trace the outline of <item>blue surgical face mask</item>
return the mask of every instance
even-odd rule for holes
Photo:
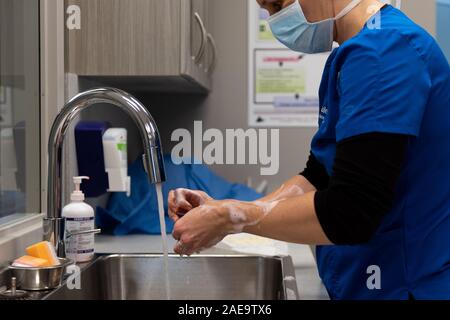
[[[331,51],[333,45],[334,33],[334,25],[335,21],[340,19],[346,15],[363,1],[361,0],[354,0],[347,5],[336,17],[313,23],[308,22],[305,16],[298,0],[296,0],[293,4],[285,8],[279,12],[273,15],[268,19],[272,32],[277,39],[291,50],[311,54]]]

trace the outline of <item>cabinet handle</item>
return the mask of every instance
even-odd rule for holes
[[[197,22],[201,30],[202,35],[201,38],[201,43],[198,52],[193,58],[196,64],[199,64],[205,52],[206,45],[207,41],[207,32],[203,21],[199,14],[196,11],[194,14],[195,19]]]
[[[215,69],[217,60],[217,48],[216,43],[213,37],[209,32],[207,35],[207,43],[210,44],[210,45],[212,49],[212,60],[210,64],[205,70],[208,75],[212,74]]]

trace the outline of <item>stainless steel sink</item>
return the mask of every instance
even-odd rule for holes
[[[183,258],[176,256],[170,256],[169,265],[171,299],[186,300],[289,300],[298,299],[298,294],[293,265],[290,257],[275,257],[271,258],[250,256],[195,256],[188,258]],[[161,300],[166,299],[164,276],[163,259],[161,255],[112,255],[101,256],[82,270],[81,277],[81,290],[71,290],[65,285],[46,296],[45,299],[56,300],[66,299],[71,300]]]

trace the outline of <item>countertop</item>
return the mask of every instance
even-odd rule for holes
[[[202,252],[202,254],[220,255],[225,254],[248,254],[267,255],[271,256],[278,255],[288,255],[292,257],[296,272],[296,276],[300,299],[305,300],[328,300],[329,297],[319,277],[314,257],[309,246],[289,244],[282,242],[246,234],[227,236],[221,243],[212,248]],[[96,252],[100,254],[129,254],[162,253],[162,247],[161,236],[156,236],[138,235],[119,237],[100,235],[96,237]],[[173,254],[173,248],[176,242],[169,234],[168,237],[169,252]]]

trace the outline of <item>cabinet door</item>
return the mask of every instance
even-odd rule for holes
[[[186,2],[183,0],[65,0],[66,9],[71,5],[78,5],[81,10],[81,29],[66,30],[66,71],[80,75],[103,76],[180,76],[181,32],[180,2]]]
[[[218,56],[217,47],[212,30],[212,22],[209,13],[209,9],[210,1],[205,0],[205,8],[206,10],[205,23],[207,31],[207,42],[205,52],[202,63],[209,79],[210,84],[211,83],[211,79],[218,61]]]
[[[181,41],[182,43],[183,52],[181,58],[182,74],[186,77],[198,82],[208,90],[210,87],[210,80],[206,70],[206,52],[208,44],[207,36],[208,11],[208,0],[181,0],[181,13],[182,25],[184,29]]]
[[[208,21],[207,0],[191,0],[191,21],[192,19],[191,28],[191,54],[197,64],[201,64],[205,55],[207,38],[206,38],[208,26]]]

